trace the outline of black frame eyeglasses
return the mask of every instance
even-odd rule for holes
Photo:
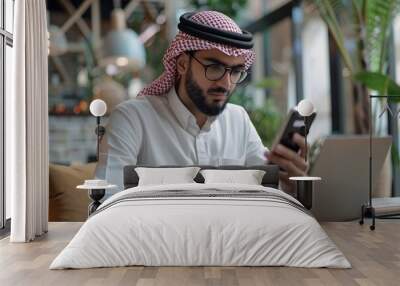
[[[196,60],[197,62],[203,66],[205,72],[205,76],[208,80],[213,81],[217,81],[221,79],[225,76],[226,72],[229,71],[231,82],[234,84],[238,84],[243,82],[246,78],[248,74],[248,72],[242,68],[230,67],[219,63],[207,64],[203,64],[200,60],[196,58],[192,52],[188,52],[189,56]]]

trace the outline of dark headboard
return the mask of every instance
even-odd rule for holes
[[[227,170],[250,169],[254,169],[267,171],[262,180],[262,185],[267,187],[278,188],[279,182],[279,167],[276,165],[268,165],[246,166],[238,166],[234,165],[220,166],[211,166],[199,165],[197,166],[203,169],[223,169]],[[139,177],[134,169],[139,166],[132,165],[124,166],[124,189],[135,187],[138,185]],[[198,183],[204,183],[204,179],[200,173],[193,179]],[[180,167],[185,167],[183,166],[175,166],[169,165],[167,166],[142,166],[145,167],[154,167],[152,168],[161,167],[165,168]],[[195,165],[190,165],[189,167]]]

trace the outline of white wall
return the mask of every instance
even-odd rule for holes
[[[314,17],[307,20],[304,24],[302,38],[303,36],[303,68],[304,90],[304,97],[312,101],[317,111],[317,116],[310,130],[309,141],[312,142],[321,137],[330,134],[332,129],[331,124],[331,110],[330,87],[329,64],[328,30],[323,20],[318,17]]]

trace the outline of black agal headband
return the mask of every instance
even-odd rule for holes
[[[190,20],[191,16],[197,12],[188,12],[180,16],[180,21],[178,25],[179,30],[195,37],[214,42],[222,44],[228,45],[242,49],[251,49],[253,46],[253,38],[251,33],[242,29],[242,33],[238,33],[234,32],[221,30],[199,23]]]

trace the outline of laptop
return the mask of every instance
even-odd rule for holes
[[[326,137],[314,162],[309,172],[310,176],[314,176],[321,177],[323,180],[314,182],[313,201],[312,212],[319,221],[345,221],[359,219],[361,215],[361,206],[368,202],[369,194],[369,148],[370,146],[369,135],[334,135]],[[381,170],[392,143],[392,136],[384,137],[372,137],[372,180],[373,188],[376,188],[376,184]]]

